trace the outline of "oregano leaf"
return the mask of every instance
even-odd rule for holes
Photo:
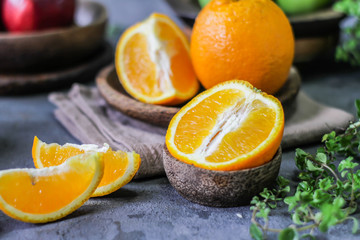
[[[293,228],[289,227],[290,228],[286,228],[281,231],[278,238],[280,240],[298,240],[299,238],[298,232]]]
[[[360,99],[356,99],[355,104],[357,111],[357,116],[360,120]]]
[[[262,240],[264,239],[263,234],[263,233],[256,224],[252,223],[250,227],[250,234],[253,239],[258,240]]]
[[[353,217],[349,218],[353,220],[353,222],[352,233],[355,234],[357,233],[359,226],[358,220],[355,218]]]

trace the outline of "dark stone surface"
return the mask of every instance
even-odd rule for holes
[[[166,178],[159,178],[132,182],[116,192],[106,197],[90,199],[84,206],[65,218],[53,223],[43,224],[29,224],[14,220],[0,212],[0,239],[140,239],[251,239],[248,230],[250,223],[251,213],[248,206],[232,208],[217,208],[207,207],[192,203],[180,196],[172,187]],[[68,142],[78,143],[54,118],[52,114],[54,107],[47,100],[47,94],[0,97],[0,169],[24,167],[33,167],[31,156],[31,148],[34,135],[47,142],[57,142],[61,144]],[[317,101],[355,113],[354,102],[355,98],[360,98],[360,70],[349,68],[331,63],[318,62],[299,68],[304,80],[302,87],[305,92]],[[154,8],[162,1],[154,0],[102,0],[109,7],[110,23],[120,22],[122,17],[128,18],[132,15],[139,19],[139,12],[149,12],[149,6]],[[328,234],[319,234],[319,239],[359,239],[351,234],[352,222],[345,222],[345,224],[331,228]],[[294,151],[290,150],[283,153],[283,160],[279,174],[292,180],[292,185],[296,185],[296,174],[294,163]],[[271,221],[271,227],[285,227],[291,223],[286,206],[272,212]],[[129,9],[130,1],[136,4],[142,3],[145,9],[137,10]],[[318,145],[304,146],[305,151],[313,152]],[[276,235],[270,235],[270,239],[276,239]],[[126,10],[121,6],[126,2]],[[164,11],[169,8],[161,6]],[[354,215],[359,219],[360,215]]]

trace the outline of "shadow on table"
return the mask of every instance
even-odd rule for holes
[[[343,73],[347,73],[358,72],[360,68],[359,67],[351,66],[349,63],[339,62],[336,61],[334,56],[335,56],[333,52],[330,52],[322,57],[314,60],[312,61],[297,63],[293,64],[298,68],[303,81],[306,81],[311,79],[309,78],[315,75],[324,75],[328,76],[332,74]]]
[[[134,191],[133,191],[126,189],[122,188],[112,193],[101,197],[97,197],[96,199],[100,199],[115,198],[120,198],[124,200],[130,200],[138,196],[138,194]]]

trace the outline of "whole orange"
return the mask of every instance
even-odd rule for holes
[[[287,18],[280,8],[270,0],[213,0],[206,7],[202,9],[196,19],[193,30],[191,40],[191,55],[194,68],[198,78],[205,88],[209,88],[221,82],[234,79],[245,80],[249,82],[255,87],[270,94],[274,94],[282,87],[286,80],[294,57],[294,39],[291,26]]]

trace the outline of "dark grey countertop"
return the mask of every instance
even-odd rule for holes
[[[162,178],[134,181],[109,196],[91,199],[82,207],[70,215],[56,222],[45,224],[33,224],[25,223],[9,218],[0,211],[0,239],[7,239],[250,239],[248,228],[250,224],[251,213],[248,206],[232,208],[211,208],[192,203],[179,196],[165,177]],[[68,142],[78,143],[55,119],[53,115],[54,106],[47,101],[47,92],[33,95],[11,96],[0,96],[0,169],[33,167],[31,152],[33,137],[37,135],[46,142],[57,142],[61,144]],[[353,69],[331,63],[323,64],[317,62],[300,68],[303,78],[302,90],[314,99],[322,103],[355,113],[354,100],[360,97],[360,70]],[[163,11],[171,14],[171,10],[159,0],[154,1],[142,0],[101,0],[109,8],[110,24],[129,24],[147,15],[155,8],[159,7]],[[296,175],[294,163],[294,150],[284,151],[280,175],[291,179],[293,184],[296,184]],[[360,237],[351,235],[351,224],[345,224],[331,228],[328,234],[318,234],[320,239],[356,239]],[[273,227],[285,227],[291,223],[285,206],[273,212],[272,221]],[[303,146],[306,151],[313,152],[319,145]],[[140,4],[144,7],[136,10],[132,9],[129,2]],[[243,218],[237,217],[238,212]],[[124,23],[123,18],[129,22]]]

